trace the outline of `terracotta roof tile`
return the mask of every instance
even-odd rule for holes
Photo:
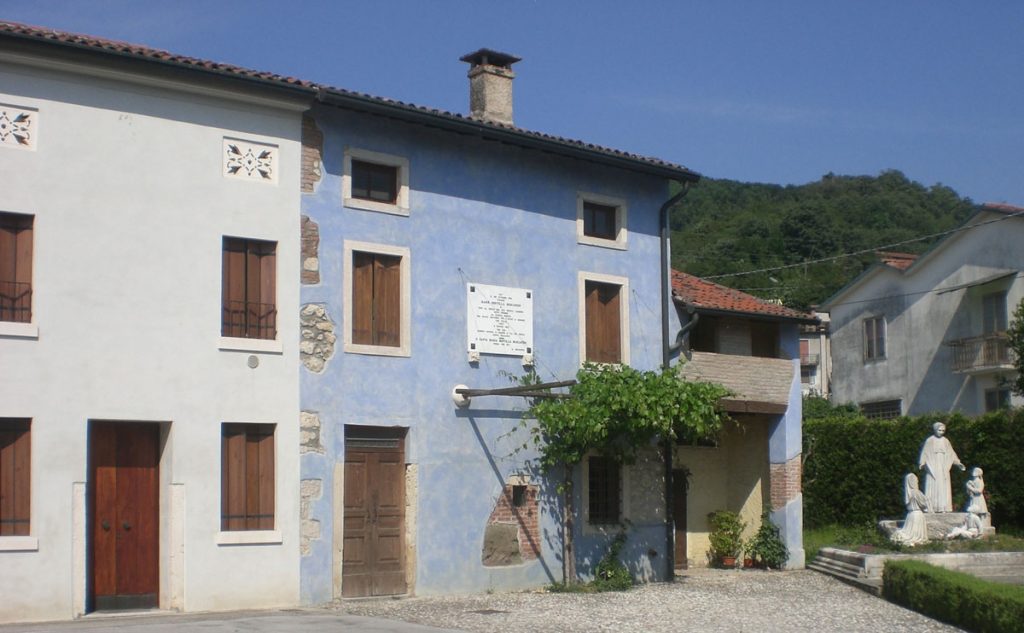
[[[811,321],[815,320],[813,316],[748,294],[674,269],[672,275],[673,296],[676,301],[702,309],[730,312],[741,314],[760,315],[773,317]]]
[[[253,70],[234,65],[180,55],[140,45],[13,22],[0,20],[0,36],[6,35],[108,53],[116,54],[244,79],[263,81],[315,91],[323,91],[365,100],[407,111],[473,125],[485,130],[490,129],[510,132],[527,140],[531,139],[634,162],[643,165],[680,172],[680,175],[698,178],[698,174],[681,165],[655,158],[508,125],[483,121],[459,114],[375,96],[269,72]]]
[[[1004,203],[993,203],[989,202],[981,205],[982,209],[997,212],[1009,214],[1024,214],[1024,207],[1016,206]]]
[[[881,262],[886,265],[901,270],[906,270],[916,261],[919,256],[915,254],[886,251],[876,251],[876,255]]]

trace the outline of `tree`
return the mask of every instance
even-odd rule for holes
[[[1007,332],[1009,339],[1009,343],[1014,359],[1013,361],[1017,371],[1017,374],[1011,386],[1013,392],[1020,396],[1024,397],[1024,299],[1022,299],[1015,310],[1013,320],[1010,325]]]
[[[715,437],[727,415],[718,408],[718,401],[729,393],[724,387],[706,382],[686,382],[679,377],[677,366],[657,371],[640,371],[627,366],[585,364],[577,374],[577,383],[570,388],[569,397],[562,399],[537,399],[532,402],[527,418],[536,421],[530,428],[534,443],[540,454],[540,467],[545,473],[561,467],[564,478],[560,488],[564,496],[563,533],[563,582],[576,582],[572,534],[573,524],[572,474],[575,467],[592,451],[621,463],[633,463],[641,449],[650,446],[656,441],[673,442],[678,438],[690,440]]]

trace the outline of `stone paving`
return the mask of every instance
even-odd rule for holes
[[[918,614],[813,571],[775,572],[710,570],[691,570],[674,584],[651,584],[623,593],[585,594],[554,594],[542,592],[495,593],[466,596],[340,602],[335,608],[348,614],[387,618],[432,626],[484,633],[554,633],[612,631],[731,633],[777,631],[854,632],[870,633],[907,631],[916,633],[949,632],[960,630]]]

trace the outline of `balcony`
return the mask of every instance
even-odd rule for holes
[[[241,301],[226,301],[222,311],[222,336],[229,337],[264,339],[276,339],[276,309],[275,304]]]
[[[1007,336],[1003,333],[994,333],[985,335],[949,341],[945,343],[952,348],[953,355],[952,372],[973,374],[1012,368],[1013,361],[1010,350]]]
[[[32,288],[31,283],[7,281],[0,281],[0,321],[31,323],[31,308]]]
[[[816,353],[802,353],[800,357],[800,364],[803,366],[817,366],[819,363],[820,355]]]

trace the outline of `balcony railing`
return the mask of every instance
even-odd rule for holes
[[[24,282],[0,281],[0,321],[31,323],[31,308],[32,288],[31,283]]]
[[[225,303],[222,309],[222,336],[229,337],[267,339],[276,339],[276,304],[240,301],[230,301]]]
[[[1013,363],[1008,340],[1004,333],[994,333],[986,335],[955,340],[947,342],[953,352],[953,372],[972,372],[1009,366]]]
[[[801,365],[808,366],[815,366],[819,364],[820,355],[816,353],[808,353],[806,354],[801,354],[800,359]]]

